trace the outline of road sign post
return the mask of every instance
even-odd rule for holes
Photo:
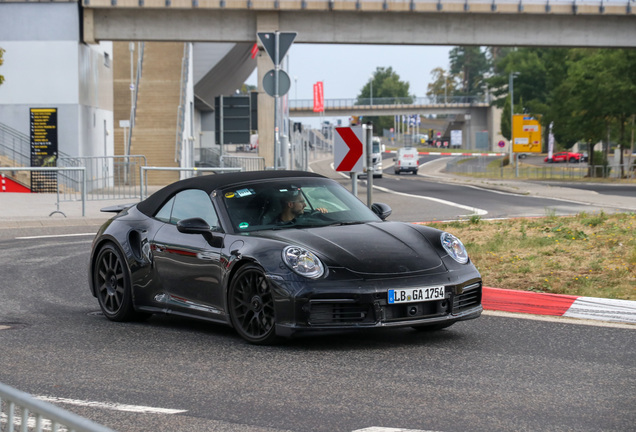
[[[363,172],[363,161],[366,137],[362,126],[354,127],[336,127],[334,137],[334,166],[338,172],[350,172],[352,179],[352,193],[357,196],[357,181],[358,173]]]
[[[372,143],[373,137],[373,127],[370,123],[362,126],[365,131],[365,136],[366,140],[365,144],[366,154],[366,163],[367,185],[367,206],[371,208],[373,201],[373,177],[374,171]]]
[[[280,131],[281,115],[279,114],[280,104],[279,97],[287,93],[289,89],[289,78],[287,74],[280,69],[280,64],[298,34],[295,32],[276,32],[258,32],[257,35],[266,51],[274,63],[273,76],[273,92],[267,91],[267,89],[272,87],[272,77],[267,78],[271,71],[266,74],[263,80],[263,86],[269,94],[275,98],[274,117],[275,142],[274,151],[274,169],[279,169],[281,165],[280,160],[283,153],[280,144]],[[281,86],[281,75],[284,75],[288,79]]]

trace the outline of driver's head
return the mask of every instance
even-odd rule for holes
[[[306,202],[302,194],[299,189],[295,189],[285,193],[282,200],[283,210],[291,213],[295,217],[303,214],[304,210],[306,206]]]

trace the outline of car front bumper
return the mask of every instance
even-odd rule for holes
[[[482,283],[478,277],[464,282],[452,284],[445,284],[445,295],[444,299],[400,304],[389,304],[386,283],[364,288],[359,286],[335,290],[331,289],[301,290],[294,296],[279,300],[276,309],[277,320],[276,331],[279,336],[288,337],[313,332],[323,332],[358,329],[389,328],[421,326],[475,319],[481,315]]]

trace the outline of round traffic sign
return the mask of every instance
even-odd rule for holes
[[[284,95],[289,91],[291,82],[289,75],[285,71],[281,70],[278,71],[278,95],[275,94],[276,72],[273,68],[272,70],[268,71],[263,78],[263,87],[267,94],[271,96],[280,96]]]
[[[498,146],[501,148],[505,147],[506,144],[505,141],[501,140],[498,142]]]

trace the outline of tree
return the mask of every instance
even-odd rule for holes
[[[483,85],[485,75],[490,71],[491,66],[485,54],[480,47],[472,46],[460,46],[452,49],[449,54],[450,60],[450,74],[461,76],[461,84],[457,92],[465,96],[469,96],[480,95],[484,93]]]
[[[576,140],[568,139],[563,120],[557,120],[561,108],[555,108],[568,101],[561,95],[557,95],[556,91],[567,74],[567,66],[564,61],[568,56],[569,50],[558,48],[520,48],[500,52],[493,66],[493,76],[487,79],[487,83],[495,99],[494,104],[499,107],[506,105],[507,111],[502,116],[501,130],[508,133],[503,135],[509,138],[510,134],[510,90],[509,86],[510,74],[514,74],[514,113],[529,113],[541,118],[544,131],[544,142],[547,142],[548,126],[553,120],[555,124],[555,138],[561,143],[567,143],[567,147],[571,147]]]
[[[457,75],[452,75],[442,68],[438,67],[431,71],[432,82],[428,84],[426,95],[438,103],[442,103],[449,98],[456,94],[458,77]]]
[[[356,105],[368,105],[372,96],[374,104],[381,101],[382,104],[387,104],[398,103],[409,104],[413,103],[414,96],[409,94],[410,83],[401,81],[399,75],[391,68],[377,67],[371,78],[362,88],[356,100]],[[384,116],[380,117],[374,116],[364,116],[363,122],[369,121],[373,123],[375,133],[381,135],[384,129],[390,129],[393,125],[393,116]]]
[[[4,62],[3,57],[5,50],[0,47],[0,65],[1,67]],[[4,76],[2,75],[0,75],[0,86],[4,81]]]
[[[622,149],[627,146],[626,130],[628,121],[636,112],[636,56],[632,50],[616,49],[596,49],[592,50],[573,50],[578,57],[576,62],[570,62],[567,79],[563,84],[563,88],[568,90],[571,103],[570,115],[578,119],[581,126],[581,138],[593,143],[605,140],[605,155],[607,156],[612,138],[618,143],[622,163]]]
[[[507,111],[502,114],[501,130],[509,134],[510,101],[508,81],[510,74],[514,72],[514,104],[516,113],[529,113],[541,117],[547,139],[548,125],[553,121],[555,138],[561,148],[568,148],[580,141],[588,143],[591,164],[595,163],[592,145],[600,141],[615,141],[623,148],[627,145],[632,116],[636,115],[636,51],[624,49],[519,48],[504,52],[499,52],[493,66],[493,75],[487,81],[496,99],[494,103]]]

